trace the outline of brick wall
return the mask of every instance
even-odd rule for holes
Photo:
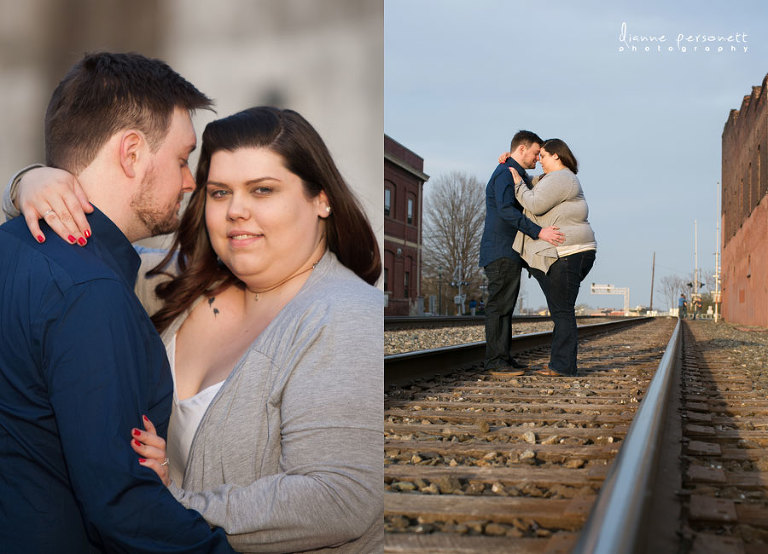
[[[731,110],[722,135],[722,204],[721,208],[723,256],[722,263],[723,295],[723,316],[726,321],[748,325],[768,326],[768,175],[768,74],[760,87],[753,87],[751,93],[744,96],[740,110]]]

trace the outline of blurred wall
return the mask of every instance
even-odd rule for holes
[[[43,161],[42,121],[50,93],[65,71],[87,51],[106,50],[134,51],[162,59],[216,101],[216,113],[197,113],[194,123],[199,136],[208,121],[256,105],[268,104],[295,109],[312,123],[324,139],[344,176],[360,198],[383,248],[383,0],[225,0],[215,3],[203,0],[0,0],[0,80],[4,110],[0,111],[0,181],[5,182],[16,169],[35,161]]]

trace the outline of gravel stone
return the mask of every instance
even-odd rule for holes
[[[430,349],[453,345],[485,341],[485,329],[484,325],[451,328],[395,330],[385,332],[385,355]],[[550,331],[554,328],[551,321],[512,324],[513,334],[524,334],[536,332]]]
[[[501,524],[497,523],[488,523],[485,527],[485,534],[493,536],[502,536],[506,535],[507,531],[507,527]]]
[[[403,492],[407,492],[416,490],[416,484],[409,482],[402,482],[397,482],[391,484],[392,488]]]

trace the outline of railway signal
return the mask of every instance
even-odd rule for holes
[[[614,285],[608,284],[599,284],[591,283],[591,294],[624,295],[624,315],[629,317],[629,288],[622,288],[614,287]]]

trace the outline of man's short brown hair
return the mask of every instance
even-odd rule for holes
[[[112,53],[101,52],[86,55],[72,67],[53,92],[45,117],[45,136],[46,164],[77,173],[89,165],[110,137],[123,129],[137,129],[146,135],[151,151],[156,151],[168,132],[174,108],[179,107],[192,111],[203,108],[211,108],[212,101],[162,61],[133,53]]]
[[[536,134],[530,131],[524,130],[519,130],[513,137],[510,147],[510,152],[514,152],[520,144],[526,145],[526,149],[535,143],[541,145],[544,141]]]

